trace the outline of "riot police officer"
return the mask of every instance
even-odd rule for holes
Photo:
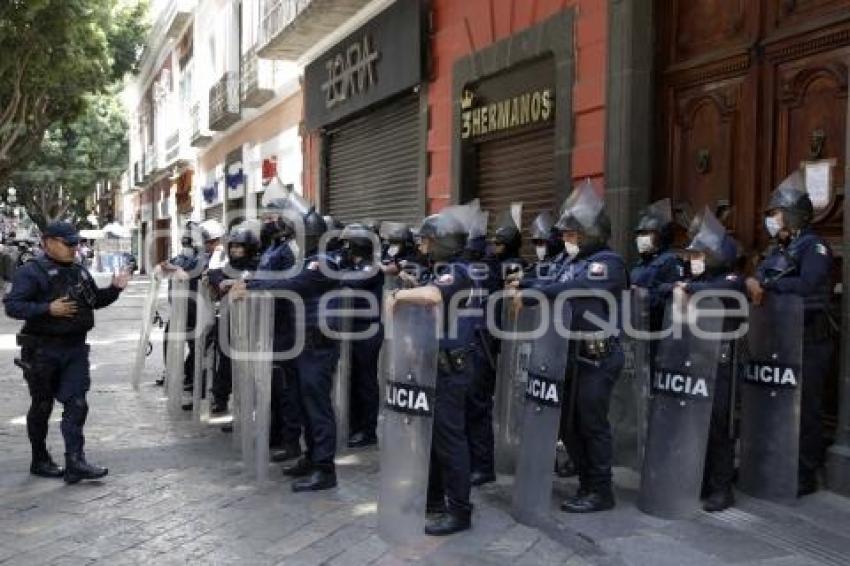
[[[632,267],[630,274],[631,285],[648,290],[650,305],[650,330],[654,331],[661,328],[666,302],[666,294],[659,292],[661,285],[674,283],[684,278],[684,266],[678,255],[671,248],[673,237],[672,211],[670,199],[663,199],[652,204],[643,212],[635,229],[635,242],[639,258],[636,265]]]
[[[426,534],[437,536],[453,534],[471,527],[472,505],[470,501],[470,456],[466,425],[466,403],[475,370],[471,355],[476,349],[476,322],[469,317],[458,317],[451,310],[452,298],[460,293],[475,295],[478,284],[470,274],[468,266],[461,258],[468,235],[468,227],[461,219],[463,214],[453,214],[450,209],[425,218],[420,230],[420,250],[433,267],[427,275],[428,284],[412,289],[398,290],[388,300],[388,309],[392,309],[396,300],[441,305],[445,325],[456,324],[455,332],[446,332],[440,337],[430,470],[428,481],[427,511],[431,516],[425,527]]]
[[[535,251],[536,260],[527,270],[526,276],[544,279],[553,276],[557,267],[557,259],[564,250],[560,233],[555,227],[550,212],[541,212],[533,221],[531,227],[531,238]]]
[[[303,304],[303,318],[292,313],[284,324],[304,330],[304,346],[293,360],[291,366],[299,405],[304,422],[307,451],[296,463],[283,469],[284,475],[296,478],[291,487],[294,492],[326,490],[337,486],[334,461],[336,446],[336,427],[332,399],[333,378],[339,356],[339,345],[321,331],[320,321],[322,296],[338,288],[338,277],[330,277],[327,270],[338,271],[338,267],[328,255],[319,253],[319,243],[327,228],[324,219],[311,207],[302,218],[304,230],[304,256],[300,263],[298,272],[291,277],[266,280],[258,287],[254,279],[233,286],[237,297],[247,289],[266,289],[291,291],[298,294]]]
[[[795,172],[774,191],[765,210],[765,228],[775,243],[766,253],[758,267],[756,276],[746,280],[747,292],[755,304],[761,303],[763,294],[794,295],[804,298],[803,373],[801,400],[798,484],[798,495],[808,495],[817,490],[817,471],[823,463],[822,408],[823,382],[833,355],[830,321],[827,312],[831,295],[832,252],[829,246],[812,228],[813,207],[800,172]]]
[[[251,289],[272,289],[275,280],[293,268],[296,262],[297,243],[294,239],[295,233],[295,224],[309,208],[308,204],[290,188],[286,194],[267,200],[263,211],[260,235],[260,245],[261,253],[255,275],[251,283]],[[270,445],[280,449],[272,454],[272,461],[281,462],[300,457],[303,422],[294,375],[293,359],[274,362],[273,366],[270,429]],[[275,352],[289,351],[294,346],[294,333],[291,323],[292,310],[289,302],[279,299],[275,300],[274,335],[273,343]]]
[[[18,337],[22,356],[15,362],[22,367],[32,400],[27,416],[27,429],[32,448],[31,474],[45,477],[62,477],[68,483],[101,478],[108,473],[108,469],[88,463],[85,458],[83,429],[89,409],[86,398],[90,385],[89,354],[90,347],[86,344],[86,334],[94,325],[93,311],[107,306],[114,302],[128,283],[128,274],[114,274],[110,288],[98,289],[90,274],[74,260],[79,238],[76,228],[68,222],[58,221],[48,225],[43,232],[42,244],[45,254],[15,271],[12,286],[4,298],[7,316],[26,321]],[[53,462],[46,445],[49,419],[55,399],[64,405],[60,428],[65,442],[65,470]]]
[[[259,242],[258,230],[247,221],[232,228],[227,240],[227,261],[225,266],[209,269],[207,276],[214,300],[219,300],[225,296],[233,284],[256,270],[259,264]],[[221,349],[218,343],[217,317],[216,326],[209,334],[209,345],[215,348],[217,362],[212,385],[212,401],[209,409],[214,415],[227,412],[228,401],[232,390],[232,365],[230,357]]]
[[[351,329],[352,333],[362,333],[371,327],[379,330],[372,336],[354,340],[351,349],[350,380],[350,437],[347,445],[352,448],[369,446],[377,443],[376,430],[379,404],[378,375],[379,354],[383,340],[383,331],[380,323],[384,281],[384,274],[379,264],[375,261],[377,236],[363,224],[351,224],[343,229],[340,237],[345,251],[341,281],[343,287],[370,294],[376,307],[371,315],[365,313],[370,307],[370,301],[364,297],[354,297],[351,307],[359,312],[352,320]]]
[[[612,391],[624,363],[624,356],[618,338],[608,329],[599,328],[586,314],[608,322],[613,318],[605,297],[585,297],[570,299],[572,314],[570,329],[575,335],[570,344],[572,375],[568,376],[567,386],[571,392],[568,396],[566,436],[565,441],[570,457],[578,470],[579,486],[577,493],[562,504],[562,510],[575,513],[595,512],[612,508],[615,504],[612,486],[612,467],[613,451],[611,429],[608,416]],[[565,253],[553,279],[524,279],[514,283],[513,287],[537,289],[552,299],[564,291],[589,290],[602,292],[618,301],[626,285],[627,277],[623,259],[608,247],[611,230],[610,221],[603,203],[588,180],[575,189],[565,203],[556,227],[561,232]]]
[[[715,380],[703,480],[704,510],[708,512],[722,511],[735,503],[732,486],[734,475],[734,439],[730,432],[731,402],[737,369],[733,341],[722,341]],[[662,295],[672,288],[674,300],[683,301],[684,296],[706,291],[731,291],[744,292],[744,279],[735,272],[738,245],[710,210],[706,207],[698,230],[686,249],[689,265],[689,277],[679,282],[662,284],[658,291]],[[723,331],[734,331],[741,321],[727,315],[723,321]],[[724,295],[720,300],[726,308],[734,309],[738,305]]]

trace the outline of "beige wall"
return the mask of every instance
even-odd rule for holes
[[[300,91],[294,95],[286,99],[243,126],[239,129],[218,140],[205,152],[197,158],[200,171],[208,171],[224,161],[226,155],[232,150],[245,144],[257,144],[265,141],[277,135],[282,131],[299,124],[302,117],[302,97]]]

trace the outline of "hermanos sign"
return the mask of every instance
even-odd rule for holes
[[[552,88],[542,88],[498,100],[493,102],[476,104],[475,95],[470,91],[465,91],[461,103],[461,138],[465,140],[474,139],[492,134],[544,123],[551,121],[554,116],[554,92]]]

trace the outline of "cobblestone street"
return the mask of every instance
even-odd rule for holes
[[[413,548],[391,548],[376,535],[377,451],[355,451],[338,458],[339,489],[319,494],[294,494],[275,467],[267,484],[258,485],[243,474],[238,455],[219,427],[171,421],[166,414],[163,390],[152,385],[163,366],[158,342],[147,364],[140,395],[129,386],[145,283],[137,279],[116,305],[98,313],[98,324],[90,336],[93,384],[89,399],[91,409],[87,430],[87,453],[93,461],[110,467],[105,481],[66,487],[63,482],[30,477],[25,423],[28,395],[19,371],[13,364],[16,321],[0,318],[0,387],[0,450],[4,456],[0,464],[0,564],[174,564],[197,563],[384,565],[414,562],[433,564],[510,564],[514,566],[545,564],[729,564],[772,566],[846,564],[850,549],[850,500],[823,491],[791,507],[783,507],[739,496],[739,505],[723,513],[680,522],[662,521],[640,513],[634,506],[636,477],[620,469],[617,509],[592,516],[567,516],[553,508],[551,524],[541,532],[518,524],[509,517],[510,481],[507,477],[475,494],[474,530],[448,539],[423,539]],[[55,459],[63,455],[56,408],[48,441]],[[557,483],[557,492],[564,493],[572,483]]]

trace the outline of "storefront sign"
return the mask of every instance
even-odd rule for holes
[[[308,129],[317,129],[407,89],[412,88],[421,82],[423,57],[422,4],[419,0],[407,0],[402,2],[396,2],[306,67],[305,72],[305,116]]]
[[[551,121],[554,115],[554,93],[552,88],[545,88],[490,102],[476,102],[474,93],[469,90],[465,91],[461,104],[462,108],[461,117],[461,139],[477,138],[490,134],[526,127]]]

